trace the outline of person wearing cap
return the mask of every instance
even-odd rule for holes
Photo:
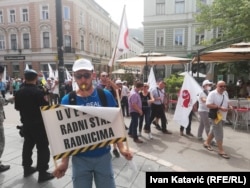
[[[218,81],[216,85],[216,89],[212,90],[214,91],[209,92],[206,102],[206,106],[210,109],[217,109],[219,114],[220,114],[222,119],[218,122],[213,121],[212,119],[211,122],[212,126],[207,138],[203,144],[203,147],[207,149],[209,151],[213,151],[213,148],[211,147],[211,143],[214,137],[215,139],[217,144],[218,150],[218,155],[223,158],[228,159],[230,158],[228,154],[224,151],[223,144],[223,125],[226,120],[228,110],[233,109],[231,105],[229,105],[229,99],[227,94],[225,93],[226,89],[226,83],[223,81]]]
[[[5,118],[4,117],[4,107],[3,107],[5,104],[5,100],[1,94],[0,97],[0,160],[4,151],[5,143],[5,139],[4,128],[3,123]],[[1,160],[0,162],[0,173],[6,171],[10,169],[10,165],[6,165],[2,164]],[[1,77],[4,71],[4,67],[0,65],[0,75]]]
[[[72,173],[73,187],[76,188],[88,187],[88,188],[92,187],[93,181],[94,180],[96,188],[115,188],[114,174],[112,167],[112,158],[110,152],[111,148],[109,144],[100,148],[96,148],[92,150],[90,150],[71,156],[72,160]],[[100,99],[97,92],[97,88],[94,88],[92,81],[94,78],[93,72],[94,68],[92,64],[89,60],[85,59],[79,59],[74,62],[72,69],[74,78],[79,88],[76,91],[76,104],[84,106],[93,106],[95,107],[102,106]],[[63,177],[69,165],[69,161],[70,157],[62,158],[61,162],[56,168],[53,174],[58,178]],[[117,145],[121,154],[128,160],[132,160],[132,153],[126,149],[122,141],[116,144]],[[109,91],[104,89],[103,90],[107,100],[107,107],[117,107],[116,102],[113,96]],[[69,93],[61,99],[61,104],[66,105],[70,103],[69,98]]]
[[[125,116],[129,117],[130,116],[129,113],[128,98],[128,97],[130,93],[130,91],[127,85],[127,81],[123,81],[123,84],[121,94],[121,105],[122,111],[124,118]]]
[[[25,81],[22,87],[16,92],[15,99],[15,109],[19,111],[20,115],[21,122],[23,125],[23,130],[24,138],[22,154],[22,163],[24,170],[24,178],[29,176],[37,171],[39,172],[38,179],[38,183],[53,179],[54,177],[52,173],[46,172],[49,168],[50,155],[49,144],[41,112],[39,107],[49,105],[47,98],[44,92],[39,89],[37,85],[38,75],[35,70],[30,69],[25,71],[24,76]],[[37,149],[37,166],[35,167],[32,166],[33,161],[32,158],[32,153],[35,145]]]
[[[208,137],[210,130],[210,124],[208,114],[209,110],[207,106],[206,105],[206,100],[209,93],[212,88],[212,84],[214,84],[208,80],[204,80],[202,84],[203,91],[199,94],[198,99],[198,112],[200,117],[200,121],[198,129],[197,136],[198,140],[203,140],[202,134],[203,134],[205,128],[205,132]]]
[[[115,98],[117,102],[118,105],[118,99],[122,100],[121,99],[121,93],[123,85],[121,84],[123,84],[121,80],[119,79],[115,81],[116,87],[117,85],[118,95],[119,95],[118,97],[116,92]]]

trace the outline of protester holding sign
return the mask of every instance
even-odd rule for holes
[[[114,175],[112,167],[111,157],[110,150],[110,144],[101,148],[97,147],[95,149],[86,151],[72,156],[72,174],[73,186],[74,188],[87,187],[92,187],[93,178],[97,188],[115,188]],[[93,75],[94,68],[92,64],[89,60],[85,59],[79,59],[75,61],[72,69],[73,71],[73,75],[78,86],[78,88],[76,91],[76,105],[102,107],[101,101],[97,93],[97,89],[93,87],[92,82],[94,78],[94,73]],[[63,157],[59,166],[55,169],[54,174],[58,179],[64,176],[69,164],[69,157]],[[132,153],[125,148],[122,142],[117,143],[120,152],[126,159],[131,160],[132,158]],[[111,93],[107,90],[103,90],[105,95],[107,99],[108,107],[117,107],[116,101]],[[69,104],[69,95],[65,95],[62,99],[61,105],[62,104],[66,105]]]

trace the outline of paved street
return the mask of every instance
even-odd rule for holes
[[[128,144],[130,148],[134,153],[134,158],[132,163],[126,161],[123,157],[117,158],[113,157],[113,163],[117,188],[127,187],[130,188],[140,188],[145,187],[145,171],[164,171],[168,172],[179,171],[246,171],[250,172],[250,131],[242,130],[233,130],[231,126],[228,125],[224,127],[224,135],[225,133],[224,143],[225,151],[230,155],[231,159],[227,160],[220,157],[216,151],[216,147],[214,147],[215,151],[210,152],[202,147],[202,143],[195,138],[191,138],[186,136],[183,137],[179,135],[179,126],[172,120],[173,114],[167,112],[167,117],[169,122],[168,129],[174,133],[171,135],[165,135],[155,129],[152,124],[153,140],[148,140],[147,135],[143,134],[142,140],[145,142],[141,144],[134,143],[131,138],[128,138]],[[61,179],[54,179],[41,184],[37,184],[38,172],[27,178],[23,178],[23,170],[21,164],[21,156],[23,137],[22,139],[19,135],[15,125],[20,125],[18,112],[14,110],[14,104],[9,104],[5,109],[6,119],[4,123],[6,139],[6,147],[2,158],[3,164],[11,164],[11,169],[0,174],[0,188],[23,188],[30,187],[34,188],[38,187],[53,188],[72,188],[71,177],[71,167],[67,172],[66,176]],[[192,124],[192,132],[195,136],[197,133],[198,123],[195,118]],[[51,157],[50,166],[50,171],[54,170],[54,163]],[[126,125],[129,125],[130,119],[128,118],[124,118]],[[33,155],[36,156],[36,150]],[[34,164],[36,164],[36,160],[34,160]]]

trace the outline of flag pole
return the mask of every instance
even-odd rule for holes
[[[116,93],[118,104],[119,110],[120,108],[120,112],[123,118],[123,123],[124,121],[124,117],[122,113],[121,106],[121,101],[118,89],[116,89]],[[128,151],[130,150],[129,147],[128,141],[127,137],[128,139],[128,134],[126,130],[125,129],[125,124],[124,122],[124,127],[123,131],[125,136],[126,136],[126,147]]]
[[[122,26],[124,18],[125,11],[126,5],[124,5],[122,16],[120,23],[120,27],[118,35],[118,40],[117,38],[116,44],[111,57],[111,63],[110,65],[110,61],[108,65],[108,71],[110,75],[112,73],[112,69],[114,64],[114,62],[116,55],[118,45],[121,33],[122,28],[123,28]]]

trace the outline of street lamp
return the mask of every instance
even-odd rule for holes
[[[145,68],[145,78],[144,82],[147,82],[148,68],[148,63],[147,65],[148,61],[148,55],[146,55],[146,62],[144,70]]]
[[[63,41],[62,24],[62,5],[61,0],[56,0],[56,23],[57,37],[57,41],[58,59],[59,62],[58,67],[59,90],[60,102],[64,94],[64,68],[63,51]]]

